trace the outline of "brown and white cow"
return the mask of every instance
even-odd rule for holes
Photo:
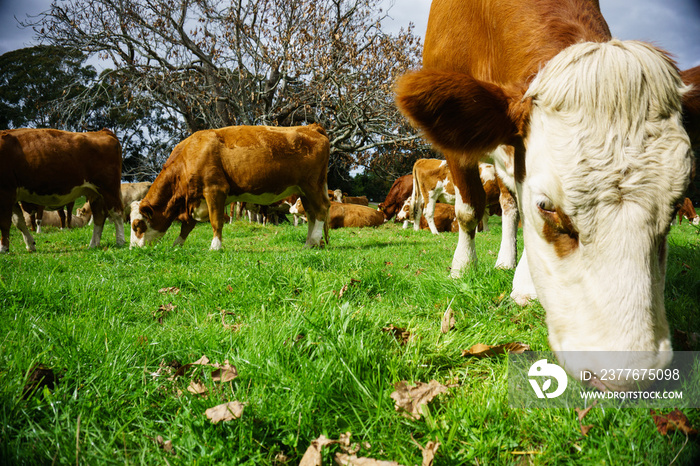
[[[267,205],[297,193],[310,215],[306,247],[320,247],[324,235],[327,243],[327,218],[330,201],[327,194],[327,175],[329,155],[329,141],[325,130],[316,123],[307,126],[287,127],[255,126],[237,126],[196,132],[176,146],[146,196],[131,213],[131,246],[139,246],[159,240],[175,220],[181,221],[181,231],[174,244],[182,244],[198,221],[210,221],[214,235],[211,245],[212,250],[220,250],[225,204],[238,201]]]
[[[476,262],[476,252],[473,235],[479,225],[487,225],[489,211],[506,212],[503,216],[501,245],[495,267],[510,269],[515,268],[517,257],[517,227],[519,219],[516,203],[507,187],[499,180],[494,165],[480,162],[477,169],[480,185],[484,194],[485,207],[476,221],[475,230],[467,234],[460,237],[455,257],[470,262]],[[414,165],[413,172],[413,193],[410,199],[409,220],[414,222],[414,230],[419,230],[419,223],[414,221],[424,215],[430,230],[434,234],[440,233],[434,222],[434,213],[437,202],[453,204],[457,201],[452,175],[446,161],[435,159],[418,159]],[[453,275],[457,276],[460,270],[453,264]],[[471,206],[465,204],[464,210],[471,211]]]
[[[77,214],[71,216],[70,223],[69,225],[65,216],[65,213],[63,217],[59,216],[60,210],[52,211],[54,210],[45,210],[43,213],[41,226],[46,227],[52,227],[64,229],[68,227],[73,228],[81,228],[89,223],[90,218]],[[24,216],[25,223],[31,223],[31,214],[25,211]]]
[[[26,225],[18,201],[31,203],[53,208],[63,206],[81,196],[86,196],[93,204],[96,219],[89,247],[99,247],[106,216],[115,221],[116,245],[124,244],[122,205],[119,194],[122,161],[120,144],[113,132],[105,129],[97,132],[74,133],[52,129],[17,129],[0,131],[0,230],[2,234],[0,253],[9,251],[9,226],[14,222],[23,235],[27,250],[36,250],[35,242]]]
[[[385,221],[384,214],[375,209],[357,204],[347,203],[339,203],[332,200],[329,211],[329,220],[328,224],[330,229],[334,229],[352,227],[357,228],[381,226]],[[290,209],[290,213],[301,216],[307,215],[300,199]]]
[[[566,369],[576,377],[583,369],[599,374],[603,367],[651,369],[666,367],[673,357],[663,298],[666,263],[666,239],[675,203],[683,198],[693,161],[690,137],[699,135],[696,126],[686,131],[682,122],[697,125],[700,94],[689,92],[673,62],[665,52],[643,42],[614,40],[595,0],[433,0],[423,52],[423,69],[404,76],[396,85],[397,103],[405,115],[445,154],[457,191],[456,213],[460,226],[460,239],[473,244],[473,232],[484,208],[484,192],[478,180],[477,161],[502,146],[500,163],[511,176],[503,180],[516,192],[523,217],[525,250],[515,274],[513,296],[520,301],[536,294],[546,311],[550,345]],[[452,268],[459,271],[470,262],[458,244]],[[613,362],[601,350],[634,351]],[[629,388],[632,383],[604,381],[612,389]],[[570,357],[570,351],[582,351],[579,358]],[[689,82],[697,74],[684,75]]]
[[[378,209],[384,213],[386,220],[389,220],[398,214],[401,210],[405,202],[410,198],[413,191],[413,175],[409,174],[400,177],[393,183],[384,201],[378,205]],[[407,218],[404,222],[404,228],[407,228],[408,221]]]
[[[697,213],[693,205],[691,200],[687,197],[685,197],[682,203],[678,207],[678,225],[682,224],[683,217],[685,218],[693,225],[700,225],[700,217]]]
[[[442,203],[436,203],[434,211],[433,223],[439,232],[459,232],[459,225],[456,218],[454,205]],[[429,230],[430,228],[425,216],[422,216],[420,220],[420,230]]]

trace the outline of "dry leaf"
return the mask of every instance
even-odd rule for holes
[[[688,419],[681,411],[677,409],[671,412],[666,415],[658,414],[652,409],[650,412],[659,433],[666,436],[668,432],[677,431],[682,432],[688,436],[692,436],[697,434],[697,430],[690,425]]]
[[[206,410],[205,413],[208,419],[215,424],[221,421],[227,421],[240,418],[242,416],[244,405],[240,402],[234,401],[215,406]]]
[[[339,292],[338,297],[341,298],[348,289],[348,288],[353,286],[356,284],[361,282],[361,280],[356,279],[352,278],[350,282],[351,283],[347,284],[343,285],[343,286]]]
[[[430,441],[426,444],[425,448],[413,440],[418,445],[421,450],[423,459],[421,466],[432,466],[434,461],[434,457],[436,452],[440,445],[439,442]]]
[[[235,316],[236,314],[232,312],[223,310],[221,310],[220,309],[222,326],[226,329],[230,329],[234,331],[238,331],[241,327],[241,324],[227,324],[225,321],[225,316],[227,315],[231,315]]]
[[[331,444],[338,443],[338,441],[330,439],[322,435],[311,442],[311,445],[307,449],[298,466],[322,466],[322,460],[321,451],[324,446]]]
[[[392,333],[395,338],[401,345],[405,345],[409,340],[411,335],[409,331],[404,328],[396,327],[392,324],[387,327],[382,327],[382,331],[389,333]]]
[[[157,291],[162,294],[171,293],[176,295],[179,294],[180,290],[179,288],[173,286],[173,287],[162,288]]]
[[[474,345],[468,350],[462,350],[462,356],[490,357],[508,352],[520,354],[531,349],[529,345],[517,342],[498,345],[493,345],[478,344]]]
[[[163,437],[159,435],[158,435],[155,440],[159,447],[163,448],[163,450],[169,453],[174,454],[173,448],[172,445],[172,441],[170,440],[165,441]]]
[[[212,372],[212,381],[219,382],[223,383],[228,382],[238,377],[238,373],[236,367],[230,365],[228,360],[225,360],[224,365],[215,364],[211,366],[218,368]]]
[[[595,426],[591,425],[586,425],[580,424],[581,431],[584,436],[587,436],[591,428]]]
[[[191,381],[187,389],[190,393],[197,395],[205,394],[208,392],[208,388],[204,385],[200,383],[195,381]]]
[[[358,457],[354,455],[350,455],[341,453],[336,453],[335,457],[335,461],[338,465],[345,466],[402,466],[398,463],[393,461],[385,461],[362,457]]]
[[[583,419],[593,407],[597,405],[598,401],[599,400],[594,400],[594,401],[591,405],[586,408],[582,409],[583,408],[575,408],[575,410],[578,416],[578,420],[582,422]]]
[[[439,394],[447,392],[448,388],[433,379],[427,384],[418,381],[414,387],[409,386],[406,381],[401,381],[395,384],[395,391],[390,395],[395,401],[395,409],[398,411],[404,410],[404,416],[418,420],[420,417],[422,406],[430,401]]]
[[[454,316],[453,312],[450,305],[445,312],[442,317],[441,322],[441,333],[445,334],[450,331],[454,327],[456,322]]]
[[[175,373],[170,379],[173,379],[184,374],[187,370],[193,366],[198,365],[209,365],[209,360],[204,354],[200,359],[192,363],[189,363],[179,367]]]

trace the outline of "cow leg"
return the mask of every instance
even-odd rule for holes
[[[89,200],[91,205],[93,220],[93,232],[91,240],[88,247],[93,248],[99,247],[104,226],[106,219],[105,203],[103,198],[97,197]]]
[[[65,209],[66,207],[66,226],[67,228],[71,228],[72,220],[72,214],[74,206],[74,202],[69,202],[71,203],[66,204]]]
[[[44,206],[38,206],[36,210],[36,220],[35,218],[36,225],[36,233],[39,234],[41,233],[41,227],[43,220]]]
[[[527,261],[526,250],[523,250],[523,254],[517,266],[513,281],[513,289],[510,296],[518,305],[525,306],[529,301],[537,298],[536,291],[529,270],[529,266]]]
[[[209,219],[213,232],[213,238],[211,243],[210,250],[221,250],[222,246],[222,234],[224,222],[224,215],[226,199],[226,192],[217,189],[215,190],[205,190],[204,195],[208,207]]]
[[[479,174],[478,166],[463,168],[457,163],[449,165],[455,185],[455,213],[459,226],[459,235],[458,244],[453,259],[451,270],[451,277],[458,277],[466,266],[476,264],[477,260],[475,244],[475,235],[477,226],[485,210],[486,195]],[[448,162],[452,159],[448,156]]]
[[[63,207],[58,208],[56,211],[59,217],[60,224],[60,228],[62,229],[66,228],[66,216]]]
[[[195,220],[190,220],[185,222],[181,222],[181,227],[179,236],[173,241],[173,246],[178,246],[184,244],[186,239],[197,223]]]
[[[328,243],[328,224],[330,201],[319,194],[317,198],[309,197],[301,197],[302,204],[306,213],[308,224],[307,239],[304,247],[322,247],[322,240],[325,239],[325,242]]]
[[[28,251],[36,251],[35,241],[28,228],[25,221],[24,215],[20,206],[16,202],[12,208],[12,222],[20,231],[22,233],[25,244]],[[7,231],[7,249],[4,250],[0,249],[0,252],[5,252],[9,251],[9,225]],[[3,246],[5,246],[4,238],[6,233],[3,230]]]
[[[427,223],[432,234],[440,234],[436,226],[434,218],[435,208],[436,202],[437,204],[437,199],[434,191],[430,191],[428,194],[427,200],[423,214],[426,217]]]
[[[414,189],[414,197],[411,198],[410,213],[409,218],[413,220],[414,224],[414,231],[420,231],[420,221],[423,215],[423,205],[424,199],[420,192],[416,192]]]
[[[499,176],[498,180],[500,191],[499,201],[502,212],[502,234],[501,243],[495,268],[512,269],[516,267],[517,257],[517,232],[519,220],[519,213],[517,203],[513,195],[505,184],[501,180]]]

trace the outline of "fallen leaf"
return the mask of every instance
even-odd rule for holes
[[[430,402],[433,398],[439,394],[447,392],[447,387],[432,379],[428,384],[421,382],[416,382],[416,385],[412,387],[405,381],[401,381],[395,384],[395,391],[390,395],[395,401],[395,409],[399,411],[403,410],[404,416],[418,420],[420,417],[422,406]]]
[[[586,425],[580,424],[581,431],[584,436],[587,436],[591,428],[595,426],[591,425]]]
[[[215,364],[211,366],[217,368],[212,373],[212,381],[219,382],[223,383],[228,382],[238,377],[238,373],[236,367],[229,364],[229,360],[225,360],[224,365]]]
[[[697,430],[690,425],[688,419],[681,411],[677,409],[665,415],[659,413],[658,416],[652,408],[650,412],[659,433],[666,436],[668,432],[679,431],[689,436],[697,435]]]
[[[321,451],[324,446],[331,444],[338,443],[338,441],[330,439],[322,435],[311,442],[300,462],[299,466],[322,466],[322,460]]]
[[[401,345],[405,345],[409,340],[411,335],[409,331],[404,328],[396,327],[392,324],[388,326],[382,328],[382,331],[393,334],[395,338]]]
[[[402,466],[398,463],[393,461],[386,461],[378,460],[370,458],[362,457],[358,457],[354,455],[350,455],[341,453],[336,453],[335,457],[335,461],[338,465],[345,466]]]
[[[165,451],[169,453],[174,454],[172,445],[172,441],[170,440],[165,441],[163,437],[159,435],[158,435],[155,440],[159,447],[160,447]]]
[[[215,424],[222,421],[227,421],[240,418],[242,415],[244,406],[242,402],[234,401],[215,406],[206,410],[205,413],[208,419]]]
[[[575,410],[578,416],[578,420],[582,422],[583,419],[588,413],[591,409],[597,405],[598,401],[599,400],[594,400],[594,401],[591,405],[586,408],[575,408]]]
[[[436,452],[440,445],[440,442],[429,441],[424,448],[419,443],[418,445],[421,450],[423,459],[422,466],[432,466],[434,461],[434,457]]]
[[[173,379],[177,377],[181,376],[190,368],[196,365],[209,365],[209,360],[204,354],[200,359],[194,362],[183,365],[179,367],[170,379]]]
[[[338,297],[341,298],[348,289],[356,284],[361,282],[361,280],[356,279],[352,278],[354,279],[351,279],[350,283],[344,285],[341,289],[338,294]]]
[[[164,294],[169,293],[177,295],[180,291],[181,290],[177,287],[171,286],[173,287],[162,288],[158,290],[159,293]]]
[[[442,317],[441,322],[441,333],[445,334],[450,331],[454,327],[456,323],[453,312],[450,305],[445,312]]]
[[[478,344],[474,345],[468,350],[462,350],[462,356],[490,357],[508,352],[520,354],[531,349],[529,345],[517,342],[498,345],[493,345]]]
[[[208,388],[204,385],[200,383],[195,381],[191,381],[187,389],[190,393],[197,395],[200,395],[205,394],[208,392]]]

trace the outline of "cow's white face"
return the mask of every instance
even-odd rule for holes
[[[142,247],[147,244],[151,244],[160,240],[165,235],[165,231],[162,232],[152,228],[148,219],[144,218],[139,209],[140,201],[135,201],[131,203],[130,222],[131,228],[130,243],[130,247]]]
[[[675,203],[682,197],[687,185],[692,162],[689,140],[681,121],[681,81],[669,63],[649,47],[635,43],[624,46],[606,45],[610,60],[596,65],[586,62],[587,44],[581,44],[579,57],[555,57],[533,82],[528,93],[533,99],[525,160],[525,175],[517,184],[518,196],[524,219],[524,238],[529,267],[538,297],[546,310],[550,344],[570,373],[577,375],[581,369],[599,373],[610,361],[598,360],[596,355],[568,360],[565,351],[642,351],[624,360],[633,368],[663,368],[671,361],[671,347],[664,306],[664,287],[667,249],[666,241]]]

